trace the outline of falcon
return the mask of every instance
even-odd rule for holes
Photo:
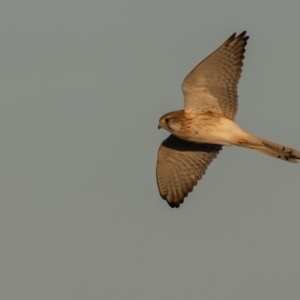
[[[288,162],[295,163],[300,159],[300,152],[296,150],[258,137],[242,129],[235,121],[238,104],[237,85],[241,75],[245,50],[249,38],[245,31],[238,35],[233,34],[216,50],[196,66],[185,78],[182,84],[182,89],[184,96],[184,110],[170,112],[162,116],[159,120],[158,129],[163,128],[172,134],[160,144],[158,151],[156,173],[157,183],[160,195],[172,207],[179,207],[189,193],[205,173],[207,167],[218,154],[224,146],[237,146],[252,149],[256,151]]]

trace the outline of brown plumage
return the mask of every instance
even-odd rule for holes
[[[238,104],[237,85],[241,74],[246,44],[249,38],[245,31],[238,35],[234,34],[228,39],[215,51],[193,69],[185,78],[182,84],[182,88],[184,95],[184,110],[176,111],[165,114],[160,118],[158,127],[166,129],[172,134],[159,146],[156,173],[158,186],[161,197],[166,200],[171,207],[178,207],[204,174],[207,167],[217,155],[224,145],[229,146],[234,145],[255,150],[255,151],[293,163],[300,159],[300,151],[260,138],[245,131],[234,122]]]
[[[221,150],[223,146],[208,144],[198,144],[182,140],[171,134],[167,139],[164,140],[159,149],[158,154],[158,165],[156,172],[157,182],[161,196],[164,199],[168,202],[171,207],[176,207],[178,208],[188,194],[202,177],[205,173],[207,167],[218,154]]]
[[[184,95],[184,110],[187,111],[195,110],[216,112],[221,114],[234,121],[238,105],[237,85],[241,75],[245,50],[249,36],[246,36],[246,31],[244,31],[239,35],[233,34],[216,50],[196,66],[185,78],[182,84],[182,88]],[[211,99],[215,98],[217,101]]]

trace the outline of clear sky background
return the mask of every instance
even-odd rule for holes
[[[163,113],[183,108],[181,83],[186,74],[233,33],[247,30],[250,35],[242,77],[239,86],[239,109],[237,121],[244,129],[268,139],[300,150],[300,32],[300,1],[81,1],[77,0],[27,1],[4,1],[0,2],[0,139],[0,300],[77,300],[81,299],[126,300],[155,300],[211,299],[234,300],[271,299],[300,299],[300,167],[241,148],[225,148],[208,169],[207,173],[179,209],[172,209],[160,198],[156,185],[155,171],[157,150],[162,140],[168,136],[167,131],[157,131],[158,119]]]

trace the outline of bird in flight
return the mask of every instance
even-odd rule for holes
[[[300,152],[296,150],[258,137],[244,130],[234,122],[238,105],[237,85],[241,75],[246,44],[249,38],[244,31],[236,37],[235,33],[231,36],[216,50],[195,67],[185,78],[182,84],[182,89],[184,96],[184,110],[170,112],[160,117],[158,128],[163,128],[172,134],[160,144],[158,151],[156,173],[158,188],[161,196],[172,207],[179,207],[184,199],[202,177],[207,167],[218,154],[224,146],[237,146],[251,149],[270,156],[293,163],[300,159]]]

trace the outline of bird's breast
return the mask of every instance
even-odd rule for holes
[[[184,120],[180,123],[180,127],[173,133],[178,137],[185,140],[197,143],[206,143],[222,145],[231,145],[235,144],[237,134],[243,130],[234,122],[226,118],[219,115],[213,114],[200,114],[196,115],[190,116]]]

